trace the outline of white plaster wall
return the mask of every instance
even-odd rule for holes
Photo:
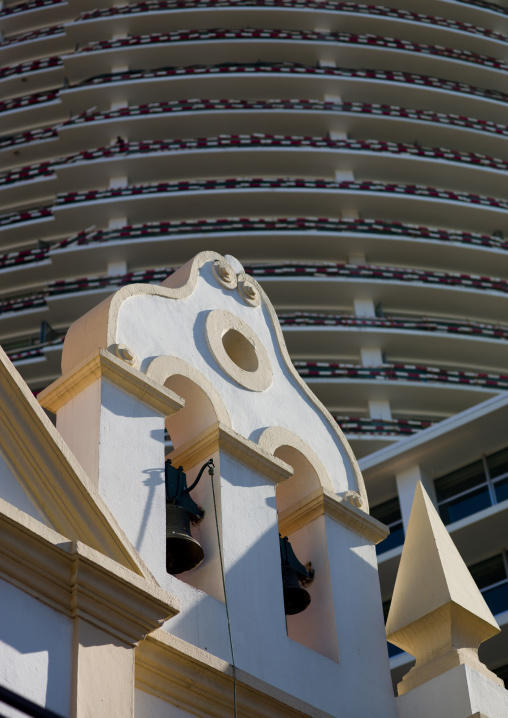
[[[195,714],[192,714],[153,695],[135,688],[135,718],[195,718]]]
[[[334,688],[339,678],[339,664],[288,638],[286,630],[283,603],[275,491],[275,485],[229,456],[220,454],[222,536],[227,593],[236,666],[241,669],[317,707],[336,715],[337,702]],[[173,633],[173,618],[166,626]]]
[[[70,706],[72,623],[71,619],[57,612],[19,589],[0,579],[0,684],[33,701],[47,707],[64,716],[69,715]],[[5,718],[18,717],[19,713],[2,706],[0,712]]]
[[[220,393],[232,418],[233,428],[244,436],[255,441],[266,425],[284,426],[306,441],[319,455],[328,471],[337,492],[356,488],[354,476],[345,451],[329,424],[325,421],[289,372],[282,359],[268,313],[264,306],[255,308],[245,305],[238,292],[219,288],[208,262],[202,269],[192,296],[176,301],[152,295],[142,295],[129,298],[120,306],[117,334],[117,341],[131,347],[140,360],[143,372],[154,357],[169,355],[176,356],[189,362],[205,375]],[[251,392],[239,386],[217,365],[208,348],[205,335],[205,322],[207,316],[212,309],[224,309],[234,314],[251,326],[267,350],[274,376],[272,386],[264,392]]]
[[[349,718],[363,718],[367,716],[375,718],[393,718],[395,714],[395,705],[389,667],[375,548],[362,538],[326,516],[326,530],[340,659],[340,689],[339,694],[343,712],[337,711],[336,715],[345,715]]]
[[[48,523],[44,516],[37,509],[23,487],[19,482],[15,474],[0,452],[0,497],[37,520],[47,525]]]
[[[129,538],[159,582],[165,573],[165,497],[164,474],[164,418],[154,410],[107,381],[101,381],[101,406],[99,444],[99,492]]]

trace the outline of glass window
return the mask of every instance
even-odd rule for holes
[[[441,517],[444,523],[447,524],[457,521],[465,517],[489,507],[492,503],[487,485],[484,487],[463,495],[457,498],[440,505],[439,508]]]
[[[480,460],[436,480],[435,483],[436,495],[438,502],[441,502],[480,485],[485,484],[487,480],[482,460]]]
[[[469,569],[491,611],[495,615],[508,610],[508,578],[504,558],[501,553],[469,567]]]
[[[390,500],[376,506],[371,509],[371,515],[386,525],[390,528],[390,533],[387,538],[376,546],[376,550],[378,555],[404,543],[404,534],[399,501],[398,497]]]
[[[492,504],[491,496],[488,485],[488,481],[483,462],[480,460],[436,480],[435,486],[440,514],[445,524],[454,522],[488,507]]]
[[[508,476],[508,447],[488,457],[487,462],[491,478],[494,479],[504,476]]]
[[[508,476],[502,480],[495,483],[494,486],[496,499],[497,503],[505,500],[508,499]]]

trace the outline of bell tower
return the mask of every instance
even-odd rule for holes
[[[365,718],[395,718],[396,710],[390,676],[374,545],[385,537],[388,530],[370,515],[362,476],[348,444],[332,417],[299,377],[290,360],[273,307],[262,289],[234,257],[202,252],[159,285],[132,285],[122,288],[71,326],[65,341],[62,364],[63,376],[40,395],[41,404],[57,415],[57,427],[160,588],[179,599],[180,611],[136,649],[136,715],[163,715],[167,702],[180,706],[178,715],[242,715],[242,704],[260,715]],[[210,706],[195,707],[204,679],[215,671],[217,690]],[[191,690],[174,666],[201,666]]]

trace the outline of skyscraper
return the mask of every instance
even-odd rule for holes
[[[73,320],[124,283],[162,280],[169,271],[203,248],[234,254],[263,285],[277,308],[295,366],[342,425],[358,457],[369,455],[506,391],[508,269],[506,262],[508,219],[507,68],[508,10],[485,1],[390,2],[390,7],[310,0],[205,0],[116,4],[74,0],[32,0],[5,4],[2,14],[0,156],[4,173],[0,179],[0,341],[34,391],[42,388],[58,375],[62,336]],[[397,491],[392,479],[380,480],[383,489],[375,492],[378,515],[403,536]],[[504,501],[488,476],[491,505]],[[477,453],[501,456],[499,445]],[[440,502],[459,495],[444,488]],[[468,481],[461,491],[477,491]]]

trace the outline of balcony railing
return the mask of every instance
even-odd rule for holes
[[[301,279],[316,277],[331,278],[346,277],[352,279],[405,282],[465,288],[470,290],[493,291],[508,294],[508,280],[498,279],[473,275],[448,273],[411,269],[339,264],[330,264],[317,265],[303,264],[262,265],[245,267],[245,272],[257,278],[275,277]],[[50,282],[45,289],[27,296],[17,297],[0,302],[0,314],[13,311],[21,311],[29,307],[44,306],[46,297],[54,296],[98,289],[105,287],[118,287],[137,282],[161,282],[173,272],[174,268],[160,268],[133,272],[118,276],[96,276]],[[378,320],[372,319],[373,327]],[[413,321],[410,328],[416,328]]]
[[[137,185],[115,188],[64,193],[57,195],[55,206],[61,207],[69,204],[107,200],[114,198],[187,192],[227,191],[228,192],[251,190],[282,190],[368,193],[428,198],[479,206],[508,210],[508,201],[491,197],[459,191],[446,190],[428,186],[365,180],[347,180],[338,182],[321,179],[265,178],[229,178],[214,180],[194,180],[178,182],[161,182],[157,184]]]
[[[216,137],[202,137],[191,139],[132,141],[118,141],[114,144],[87,150],[65,157],[24,166],[0,175],[0,186],[45,177],[63,167],[78,163],[113,157],[156,154],[163,152],[192,152],[198,150],[234,149],[245,150],[256,148],[271,149],[308,149],[329,150],[333,152],[358,153],[362,156],[369,154],[380,154],[401,157],[415,157],[500,170],[504,172],[508,169],[508,161],[491,157],[477,153],[468,153],[440,147],[430,147],[406,143],[399,143],[375,140],[333,139],[322,137],[308,137],[261,134],[245,135],[223,135]]]
[[[350,2],[339,2],[335,3],[323,0],[187,0],[184,7],[178,0],[148,0],[132,4],[98,9],[82,14],[75,22],[79,22],[106,17],[176,10],[199,9],[217,9],[235,7],[278,9],[300,9],[339,14],[358,14],[377,17],[386,17],[432,25],[470,33],[483,35],[504,41],[507,36],[492,30],[476,27],[470,23],[457,21],[447,18],[433,16],[401,9],[370,5],[360,5]],[[504,8],[498,8],[501,13]]]
[[[500,135],[508,135],[508,127],[500,123],[446,113],[440,113],[429,110],[406,109],[398,106],[356,102],[323,102],[315,100],[298,99],[278,100],[224,100],[205,99],[201,100],[186,100],[166,102],[156,102],[139,105],[131,105],[114,110],[96,111],[85,111],[62,124],[69,127],[98,121],[129,117],[156,116],[154,115],[196,112],[203,112],[243,111],[248,112],[257,111],[273,111],[335,112],[391,117],[462,127]]]
[[[5,112],[28,107],[45,103],[50,103],[59,98],[59,90],[51,90],[13,98],[0,102],[0,112]]]
[[[396,419],[388,420],[334,415],[334,418],[340,426],[343,432],[347,435],[355,434],[381,436],[409,436],[433,425],[434,422],[422,420]]]
[[[84,80],[75,87],[85,87],[126,81],[186,76],[241,74],[254,74],[316,76],[326,78],[341,78],[380,81],[399,83],[404,86],[419,86],[486,98],[504,103],[508,103],[508,94],[497,90],[476,87],[465,83],[417,74],[397,71],[370,69],[357,69],[307,66],[296,63],[272,63],[259,61],[259,63],[249,64],[228,63],[215,66],[199,65],[161,68],[152,70],[132,70],[108,73]]]
[[[463,336],[478,336],[490,339],[508,340],[508,328],[475,322],[450,321],[439,319],[409,319],[393,317],[374,318],[366,317],[358,317],[351,315],[337,315],[301,313],[279,315],[279,320],[282,327],[315,327],[319,326],[328,327],[337,326],[341,327],[382,330],[411,331],[435,333],[446,333]]]
[[[15,75],[25,75],[29,73],[58,67],[63,68],[63,62],[59,56],[52,56],[50,57],[44,58],[9,66],[3,66],[0,70],[0,79]]]
[[[366,366],[350,364],[329,362],[293,361],[294,365],[301,377],[305,379],[344,379],[361,381],[390,382],[398,381],[424,383],[450,384],[456,386],[462,386],[479,387],[496,390],[508,390],[508,375],[503,375],[491,373],[451,370],[436,367],[422,366],[406,364],[387,364],[380,366]]]
[[[365,234],[457,243],[508,250],[508,242],[501,236],[451,230],[371,219],[341,219],[305,217],[271,219],[255,218],[234,218],[172,221],[134,225],[125,225],[121,228],[109,230],[92,230],[81,232],[57,245],[63,247],[74,244],[85,245],[96,242],[120,241],[130,239],[157,237],[165,235],[253,232],[308,232]]]
[[[332,32],[260,29],[233,29],[221,28],[209,30],[184,30],[167,33],[156,33],[144,35],[132,35],[120,38],[93,42],[74,53],[78,55],[117,48],[136,47],[152,45],[174,45],[175,43],[215,41],[222,43],[228,40],[257,40],[281,42],[287,41],[317,43],[321,46],[327,44],[384,48],[396,51],[406,51],[428,56],[451,59],[503,71],[508,70],[508,66],[500,59],[464,50],[428,44],[421,44],[406,40],[370,34],[365,35],[343,32]]]

